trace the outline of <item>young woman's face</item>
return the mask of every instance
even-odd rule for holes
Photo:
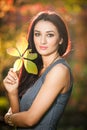
[[[54,53],[58,53],[58,45],[60,44],[58,44],[60,40],[58,31],[56,27],[55,25],[54,27],[54,24],[48,21],[41,20],[35,25],[34,32],[34,40],[35,46],[39,54],[43,55],[41,56],[46,56]]]

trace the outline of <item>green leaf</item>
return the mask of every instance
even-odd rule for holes
[[[13,66],[14,70],[15,71],[19,71],[22,66],[23,62],[23,59],[19,58],[21,59],[17,59],[14,64]]]
[[[23,66],[22,65],[24,61],[24,65],[27,72],[30,73],[37,74],[38,72],[38,70],[36,64],[29,60],[33,60],[37,58],[37,53],[32,53],[32,50],[30,49],[28,49],[28,43],[26,38],[24,37],[22,37],[16,44],[16,48],[11,48],[7,49],[7,53],[13,56],[19,57],[15,62],[13,66],[14,67],[14,71],[16,71],[21,70],[19,69]]]
[[[30,50],[27,50],[24,55],[23,58],[27,58],[28,59],[33,60],[37,58],[37,53],[30,53]]]
[[[30,73],[37,74],[38,72],[38,70],[36,64],[29,60],[24,60],[24,65],[27,72]]]
[[[7,49],[7,53],[12,56],[20,57],[20,55],[17,49],[12,47]]]
[[[25,37],[23,37],[20,39],[19,40],[16,44],[16,46],[21,55],[24,53],[28,46],[28,42]]]

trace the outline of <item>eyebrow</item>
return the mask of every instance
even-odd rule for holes
[[[52,31],[46,31],[46,33],[50,33],[51,32],[55,33],[55,32],[51,30]],[[38,30],[34,30],[34,32],[41,32]]]

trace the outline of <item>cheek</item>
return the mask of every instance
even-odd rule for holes
[[[52,39],[50,40],[49,38],[48,43],[52,46],[50,47],[57,46],[58,46],[58,40],[56,39]]]
[[[36,44],[36,38],[34,36],[34,44]]]
[[[34,42],[36,50],[38,50],[39,42],[37,38],[34,38]]]
[[[35,37],[34,38],[34,42],[36,48],[37,42],[37,41]]]
[[[34,38],[34,44],[37,45],[39,44],[40,39],[35,37]]]
[[[58,45],[58,40],[53,40],[50,44],[50,49],[53,50],[58,50],[59,44]]]

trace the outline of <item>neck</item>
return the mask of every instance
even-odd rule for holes
[[[43,68],[45,69],[53,63],[58,59],[60,59],[60,57],[57,53],[57,55],[54,56],[56,57],[46,57],[48,58],[44,57],[43,60]]]

